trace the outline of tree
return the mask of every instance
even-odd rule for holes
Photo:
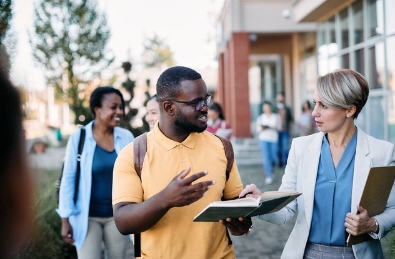
[[[5,44],[5,39],[10,26],[10,22],[12,18],[12,1],[10,0],[0,0],[0,69],[4,71],[7,76],[9,74],[10,66],[10,58],[8,53],[7,52]]]
[[[100,75],[100,71],[109,66],[114,59],[106,49],[107,44],[110,37],[110,33],[105,15],[97,9],[97,2],[93,0],[41,0],[37,5],[35,9],[35,16],[34,29],[35,35],[30,37],[34,52],[35,59],[45,67],[45,75],[47,82],[56,88],[57,98],[61,98],[69,103],[71,109],[75,115],[75,123],[80,123],[85,124],[91,118],[87,101],[84,92],[85,85],[96,76]]]
[[[144,45],[143,57],[144,61],[143,60],[145,67],[160,67],[164,65],[168,67],[172,66],[176,63],[173,58],[173,54],[169,46],[156,34],[151,38],[146,38]]]

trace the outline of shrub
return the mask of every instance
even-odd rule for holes
[[[37,197],[35,203],[35,207],[36,211],[35,216],[35,228],[29,241],[24,250],[17,255],[14,259],[41,259],[46,258],[73,259],[77,259],[76,253],[74,247],[66,244],[62,239],[60,234],[61,232],[61,220],[55,210],[56,206],[55,181],[59,175],[59,171],[43,171],[38,172],[40,181],[38,187]]]

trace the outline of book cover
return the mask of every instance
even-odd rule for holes
[[[299,196],[301,193],[294,191],[269,191],[263,193],[260,197],[256,198],[251,197],[241,198],[234,200],[212,202],[195,217],[193,221],[198,222],[217,222],[222,219],[228,218],[251,217],[278,211]]]
[[[369,215],[374,216],[382,213],[385,209],[395,178],[395,166],[387,166],[383,167],[373,167],[370,169],[368,177],[362,194],[361,199],[359,204],[368,211]],[[347,239],[347,245],[350,246],[366,241],[372,240],[372,237],[367,233],[357,236],[349,235]]]

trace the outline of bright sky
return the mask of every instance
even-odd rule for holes
[[[130,58],[136,70],[140,61],[139,59],[143,50],[143,42],[146,37],[150,37],[155,33],[169,45],[174,54],[177,65],[191,66],[197,69],[209,66],[215,66],[215,47],[213,17],[209,18],[209,10],[213,8],[213,0],[113,0],[99,0],[99,4],[106,12],[112,35],[109,45],[116,57],[115,66]],[[13,28],[18,34],[18,48],[14,56],[13,69],[11,77],[16,85],[22,84],[30,88],[41,88],[45,85],[41,70],[34,65],[26,31],[33,25],[33,5],[31,0],[14,0],[14,21]],[[222,1],[214,1],[216,5]]]

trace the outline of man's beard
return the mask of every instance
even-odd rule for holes
[[[203,125],[205,126],[199,127],[199,126],[192,123],[187,120],[186,115],[185,117],[182,113],[181,115],[177,115],[177,116],[174,123],[179,128],[187,132],[195,132],[200,133],[207,129],[207,124]]]

